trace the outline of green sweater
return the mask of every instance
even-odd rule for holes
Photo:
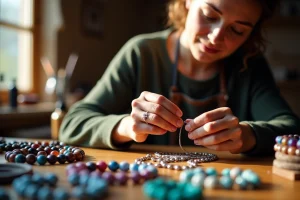
[[[73,105],[69,110],[63,121],[60,131],[60,140],[69,144],[100,148],[124,149],[129,147],[132,141],[120,146],[114,145],[111,139],[112,130],[121,119],[130,114],[132,100],[138,98],[142,91],[149,91],[169,97],[169,90],[172,83],[172,62],[169,57],[166,47],[166,40],[171,31],[171,29],[160,32],[140,35],[133,38],[124,45],[111,62],[104,74],[89,94],[82,100]],[[228,101],[228,105],[232,110],[233,114],[241,121],[247,122],[252,128],[255,134],[257,143],[255,147],[250,151],[244,153],[249,155],[258,154],[269,154],[274,152],[273,147],[275,143],[275,139],[276,135],[294,134],[299,132],[300,128],[300,122],[298,117],[294,114],[281,96],[279,91],[274,81],[266,60],[261,56],[249,61],[247,70],[241,71],[242,63],[239,56],[233,54],[225,66],[226,82],[229,97]],[[219,91],[219,80],[218,75],[205,82],[192,80],[180,74],[178,80],[180,89],[191,96],[197,98],[204,98]],[[168,144],[168,133],[163,136],[149,136],[146,143],[164,144]],[[183,144],[194,144],[188,138],[186,134],[183,134]],[[190,116],[188,109],[183,111],[186,116]]]

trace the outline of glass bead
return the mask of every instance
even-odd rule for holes
[[[75,174],[72,174],[68,175],[68,181],[72,186],[76,186],[79,185],[79,181],[80,177],[79,175],[74,173]]]
[[[300,156],[300,149],[296,149],[295,151],[295,155],[298,156]]]
[[[298,140],[294,138],[291,138],[289,139],[287,145],[288,143],[288,146],[292,147],[296,147]]]
[[[127,173],[125,173],[121,171],[121,172],[116,173],[115,176],[115,182],[120,185],[125,185],[127,182],[128,178],[126,174]]]
[[[300,140],[298,140],[296,146],[299,150],[300,148]]]
[[[37,197],[38,192],[39,188],[40,187],[34,184],[31,184],[27,186],[25,191],[24,192],[24,196],[29,199],[36,199]]]
[[[39,189],[37,195],[37,199],[50,200],[54,199],[53,198],[52,192],[50,188],[48,186],[44,186],[40,188]]]
[[[186,171],[182,171],[179,176],[179,180],[182,182],[190,182],[192,177],[193,177],[194,174],[192,170],[184,170]]]
[[[72,166],[76,168],[77,170],[78,171],[87,170],[87,165],[83,162],[77,162],[77,163],[69,165],[70,166]]]
[[[287,146],[281,146],[280,151],[282,153],[287,154],[288,148]]]
[[[195,186],[202,187],[203,187],[205,178],[206,178],[206,175],[203,173],[197,173],[193,175],[191,179],[191,184]]]
[[[50,155],[55,155],[57,157],[59,154],[59,152],[55,150],[54,150],[50,152]]]
[[[295,155],[296,148],[297,147],[292,146],[288,147],[288,151],[286,152],[290,155]]]
[[[106,180],[109,184],[113,184],[115,179],[114,175],[110,172],[107,171],[102,174],[102,178]]]
[[[238,167],[235,167],[231,169],[230,172],[230,176],[233,180],[234,179],[241,174],[243,170],[242,169]]]
[[[57,184],[58,178],[56,174],[52,173],[47,173],[44,177],[45,181],[51,186],[55,186]]]
[[[138,171],[139,165],[136,163],[131,163],[129,167],[131,172],[136,171]]]
[[[47,160],[49,164],[50,163],[52,165],[54,165],[57,161],[57,157],[55,155],[51,155],[51,154],[47,156]]]
[[[281,142],[282,145],[287,145],[288,137],[287,136],[283,136]]]
[[[36,154],[38,155],[42,155],[47,156],[48,154],[44,151],[40,151]]]
[[[26,157],[22,154],[18,154],[17,156],[16,154],[15,161],[17,163],[25,163],[26,161]]]
[[[19,150],[21,151],[23,155],[27,155],[29,153],[27,149],[23,148]]]
[[[140,181],[142,177],[140,175],[137,171],[133,171],[130,173],[130,177],[134,184],[138,184]]]
[[[57,157],[57,161],[61,164],[63,164],[67,161],[67,157],[63,154],[59,154]]]
[[[277,136],[275,139],[275,140],[277,144],[281,144],[282,140],[282,136]]]
[[[210,167],[205,170],[205,171],[208,177],[209,176],[217,175],[217,172],[215,168],[211,167]]]
[[[113,160],[109,162],[108,167],[110,170],[114,172],[118,170],[119,169],[119,165],[118,162],[117,162]]]
[[[71,163],[75,161],[75,155],[73,153],[69,152],[65,154],[66,158],[68,163]]]
[[[37,159],[35,155],[33,154],[29,154],[27,155],[26,156],[26,162],[29,164],[33,165],[36,161]]]
[[[37,163],[40,165],[45,165],[47,161],[47,157],[44,155],[38,155],[37,158]]]
[[[58,200],[66,200],[70,198],[68,197],[70,197],[68,192],[63,188],[55,188],[53,192],[53,199]]]
[[[83,186],[77,186],[73,188],[71,192],[71,196],[76,199],[88,199],[88,197],[85,191],[85,187]]]
[[[91,162],[87,162],[86,164],[87,168],[89,171],[93,171],[97,169],[97,167],[96,163],[89,161]]]
[[[223,176],[230,176],[230,170],[231,172],[230,168],[226,168],[222,170],[221,173]]]
[[[74,152],[75,158],[77,161],[82,161],[84,157],[83,154],[82,154],[80,149],[76,149]]]
[[[120,167],[119,165],[120,170],[125,171],[123,172],[127,172],[129,169],[129,163],[125,161],[121,161],[123,162],[120,162]]]
[[[8,157],[8,162],[15,162],[15,158],[17,154],[13,153],[10,153]]]
[[[96,164],[98,170],[102,172],[104,172],[106,170],[107,166],[106,162],[104,161],[98,161]]]
[[[208,189],[212,189],[217,188],[219,183],[218,184],[218,180],[217,176],[213,175],[214,176],[207,176],[204,181],[204,188]]]
[[[247,182],[244,178],[241,177],[243,176],[237,176],[235,180],[236,185],[237,183],[238,188],[243,190],[247,188],[248,183]]]
[[[222,187],[226,189],[232,189],[233,184],[233,180],[229,177],[231,176],[222,176],[221,178],[220,176],[219,182]]]

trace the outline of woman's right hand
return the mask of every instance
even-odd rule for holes
[[[164,135],[167,131],[174,132],[183,125],[183,120],[181,119],[182,113],[178,106],[165,97],[161,95],[145,91],[137,98],[132,101],[132,111],[130,116],[123,118],[118,125],[117,125],[113,134],[113,139],[115,143],[123,143],[128,141],[133,140],[137,142],[144,142],[149,134],[154,135]]]

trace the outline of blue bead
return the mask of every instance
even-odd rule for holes
[[[52,173],[49,173],[45,175],[44,178],[47,183],[51,186],[55,186],[57,184],[58,178],[56,174]]]
[[[122,162],[121,162],[119,167],[121,168],[119,169],[125,172],[129,170],[129,163],[125,161],[124,161]]]
[[[53,196],[54,198],[52,199],[59,200],[67,200],[69,199],[69,195],[67,191],[65,189],[61,188],[56,188],[53,192]]]
[[[39,188],[36,184],[30,184],[30,186],[29,184],[24,192],[24,196],[29,199],[36,199],[37,197],[37,195]]]
[[[182,193],[183,199],[187,200],[200,199],[202,198],[202,189],[200,187],[196,187],[190,184],[191,183],[186,183],[186,184],[183,189]]]
[[[213,176],[217,175],[217,172],[215,168],[211,167],[210,167],[205,170],[205,171],[208,177],[209,176]]]
[[[72,186],[76,186],[79,185],[79,181],[80,177],[78,174],[72,174],[68,176],[68,181]]]
[[[53,198],[52,192],[50,188],[48,186],[44,186],[42,187],[38,190],[38,191],[37,195],[38,199],[48,200],[52,200]]]
[[[146,164],[140,164],[138,168],[138,171],[141,172],[146,169],[147,169],[148,165]]]
[[[230,176],[230,168],[226,168],[222,170],[221,174],[224,176]]]
[[[129,167],[130,169],[130,171],[138,171],[139,165],[136,163],[131,163]]]
[[[22,154],[18,154],[17,156],[16,154],[15,161],[17,163],[25,163],[26,161],[26,157]]]
[[[108,168],[112,171],[114,172],[118,170],[119,168],[119,164],[115,161],[110,161],[108,165]]]
[[[240,189],[246,189],[248,184],[246,180],[240,176],[237,176],[235,180],[235,182],[238,186]]]
[[[277,136],[275,139],[276,143],[281,144],[282,138],[282,136]]]
[[[47,157],[44,155],[38,155],[37,158],[37,163],[40,165],[45,165],[47,161]]]
[[[38,173],[34,173],[31,178],[31,181],[35,184],[39,186],[45,185],[43,184],[46,182],[43,176]]]
[[[3,200],[10,200],[10,196],[9,195],[4,189],[0,188],[0,199]]]
[[[229,177],[231,176],[222,176],[219,181],[219,183],[223,188],[227,189],[231,189],[233,185],[233,180]]]
[[[83,186],[77,186],[73,188],[71,192],[72,197],[74,198],[81,199],[88,199],[88,197],[85,191],[85,187]]]
[[[193,170],[185,170],[181,172],[179,178],[180,181],[185,182],[190,182],[192,177],[193,177],[194,173],[193,174]]]
[[[96,163],[92,162],[87,162],[86,165],[89,171],[94,171],[98,168],[97,167]]]

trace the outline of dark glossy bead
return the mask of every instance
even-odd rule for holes
[[[37,158],[37,163],[40,165],[45,165],[47,161],[47,157],[44,155],[38,155]]]
[[[28,149],[24,148],[20,149],[20,151],[21,151],[23,155],[27,155],[29,153]]]
[[[7,151],[5,154],[5,160],[9,161],[8,160],[8,159],[10,155],[11,153],[12,155],[12,151]]]
[[[67,160],[66,156],[63,154],[61,154],[57,156],[57,159],[60,164],[64,164]]]
[[[75,161],[75,157],[73,153],[69,152],[65,154],[66,158],[67,158],[67,162],[70,163],[74,162]]]
[[[82,161],[84,157],[82,154],[80,149],[76,149],[73,154],[75,155],[75,159],[78,161]]]
[[[97,169],[97,167],[95,163],[93,162],[87,162],[86,165],[89,171],[93,171]]]
[[[42,146],[47,147],[45,146],[49,146],[49,142],[47,141],[43,141],[42,144]]]
[[[28,151],[31,155],[32,154],[36,155],[37,154],[37,150],[33,148],[29,148]]]
[[[52,165],[54,165],[57,161],[57,157],[54,155],[48,155],[47,157],[47,161]]]
[[[11,145],[6,145],[5,147],[5,151],[12,151],[13,149]]]
[[[298,140],[294,138],[290,138],[288,141],[288,146],[292,147],[290,146],[295,147],[297,146],[297,144]]]
[[[15,158],[17,154],[13,153],[11,153],[10,155],[9,153],[8,162],[15,162]]]
[[[108,167],[110,170],[115,172],[116,171],[119,169],[119,165],[118,162],[114,161],[110,161],[108,165]]]
[[[50,150],[52,149],[48,146],[44,148],[44,150],[47,154],[48,156],[52,150]]]
[[[107,166],[106,162],[102,161],[98,161],[96,164],[97,167],[99,171],[104,172],[106,170]]]
[[[54,146],[55,147],[51,147],[51,150],[54,151],[59,151],[59,148]]]
[[[17,156],[16,154],[15,161],[17,163],[25,163],[26,161],[26,157],[22,154],[18,154]]]
[[[38,151],[36,152],[44,151],[44,148],[42,147],[40,147],[36,149]]]
[[[20,145],[18,144],[13,144],[12,147],[14,149],[20,149]]]
[[[12,152],[15,154],[22,154],[22,151],[19,149],[14,149]]]
[[[44,151],[40,151],[36,154],[38,155],[42,155],[47,156],[48,154]]]
[[[31,148],[36,149],[37,149],[41,146],[38,144],[33,144],[32,143]]]
[[[26,162],[29,164],[33,165],[36,161],[37,158],[36,157],[34,154],[28,154],[26,157]]]

